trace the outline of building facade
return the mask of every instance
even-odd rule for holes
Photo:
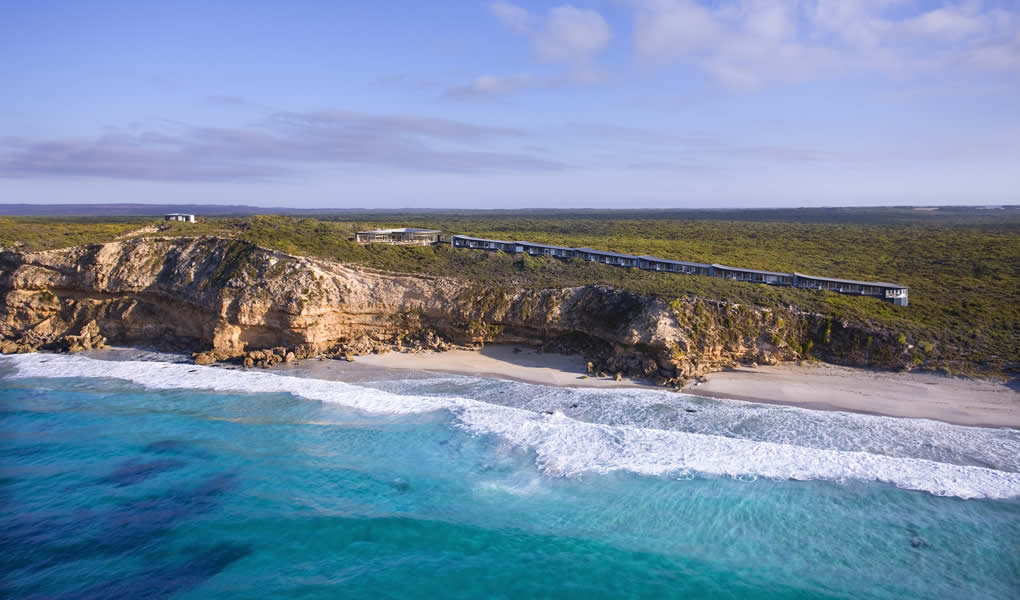
[[[196,222],[195,215],[191,214],[186,214],[174,213],[164,215],[164,221],[170,222],[168,221],[187,222],[192,223]]]
[[[378,243],[397,245],[431,245],[437,243],[441,232],[437,230],[410,228],[399,228],[395,229],[383,229],[356,232],[356,241],[363,244]]]
[[[567,259],[578,259],[615,266],[638,268],[649,271],[708,276],[747,282],[830,291],[843,294],[876,297],[900,306],[908,306],[908,287],[900,284],[881,282],[870,282],[813,276],[797,273],[777,272],[666,259],[650,256],[637,256],[585,248],[564,247],[520,241],[495,240],[452,234],[449,241],[454,248],[474,249]]]

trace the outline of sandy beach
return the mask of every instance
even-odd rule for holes
[[[1015,379],[1011,384],[993,380],[952,377],[929,373],[900,373],[851,368],[823,363],[806,363],[734,368],[706,375],[703,382],[691,382],[681,391],[694,395],[791,406],[820,410],[834,410],[899,417],[932,419],[963,425],[1020,428],[1020,392]],[[356,383],[375,379],[380,369],[388,369],[459,374],[520,381],[543,385],[602,389],[623,388],[661,389],[648,381],[586,376],[586,360],[582,356],[539,352],[526,346],[490,345],[478,350],[457,350],[408,354],[395,352],[358,356],[354,362],[305,360],[275,367],[275,372],[320,379],[334,379]],[[154,360],[170,362],[191,362],[186,355],[167,354],[135,348],[114,348],[88,352],[89,356],[109,360]],[[241,369],[235,365],[222,365],[222,368]]]
[[[703,396],[796,406],[822,410],[836,410],[901,417],[934,419],[964,425],[1020,428],[1020,393],[1006,383],[989,380],[958,378],[926,373],[893,373],[850,368],[820,363],[799,365],[783,365],[733,369],[706,375],[707,382],[688,385],[684,392]],[[632,387],[655,388],[650,383],[630,380],[616,381],[610,377],[585,377],[585,360],[580,356],[536,352],[533,348],[505,346],[488,346],[478,351],[456,350],[446,352],[413,354],[391,353],[359,357],[354,365],[451,373],[518,380],[546,385],[609,388]]]
[[[883,372],[818,363],[801,365],[783,365],[735,369],[706,375],[707,382],[685,388],[687,392],[705,396],[833,410],[839,410],[900,417],[927,418],[965,425],[1020,428],[1020,394],[1005,383],[989,380],[958,378],[929,373],[905,373]]]
[[[452,373],[515,380],[545,385],[606,388],[649,387],[651,383],[625,379],[617,382],[613,377],[586,377],[586,362],[582,356],[537,352],[534,348],[504,345],[490,345],[478,350],[452,350],[444,352],[428,352],[409,354],[394,352],[357,357],[355,365],[365,365],[387,368]]]

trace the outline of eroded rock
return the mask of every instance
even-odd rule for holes
[[[671,302],[599,285],[557,289],[533,290],[500,283],[487,284],[445,277],[388,273],[266,250],[242,241],[208,238],[138,239],[34,253],[13,249],[0,250],[0,341],[0,353],[37,349],[79,351],[103,347],[111,340],[125,344],[143,343],[207,354],[215,360],[239,360],[247,366],[268,366],[314,356],[354,360],[357,355],[399,350],[413,352],[505,342],[550,351],[580,353],[586,357],[588,374],[662,378],[668,382],[681,381],[731,365],[796,360],[810,355],[862,366],[891,367],[907,363],[908,350],[888,341],[889,335],[781,307],[766,309],[685,297]]]

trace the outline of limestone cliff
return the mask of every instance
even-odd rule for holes
[[[510,342],[585,353],[597,371],[654,377],[665,384],[739,363],[797,360],[807,354],[843,364],[899,367],[906,361],[906,348],[888,335],[787,308],[772,310],[692,298],[667,301],[596,285],[563,289],[532,290],[514,286],[379,271],[271,251],[241,241],[215,238],[143,239],[33,253],[5,250],[0,253],[0,333],[3,352],[38,349],[75,350],[109,343],[163,345],[199,353],[202,361],[248,358],[268,365],[287,356],[346,355],[388,348],[443,348],[447,345]]]

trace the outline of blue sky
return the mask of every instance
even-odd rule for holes
[[[1020,3],[1016,0],[593,0],[586,2],[387,1],[371,2],[181,2],[11,2],[0,17],[0,202],[175,202],[307,207],[611,207],[702,207],[1020,203]]]

